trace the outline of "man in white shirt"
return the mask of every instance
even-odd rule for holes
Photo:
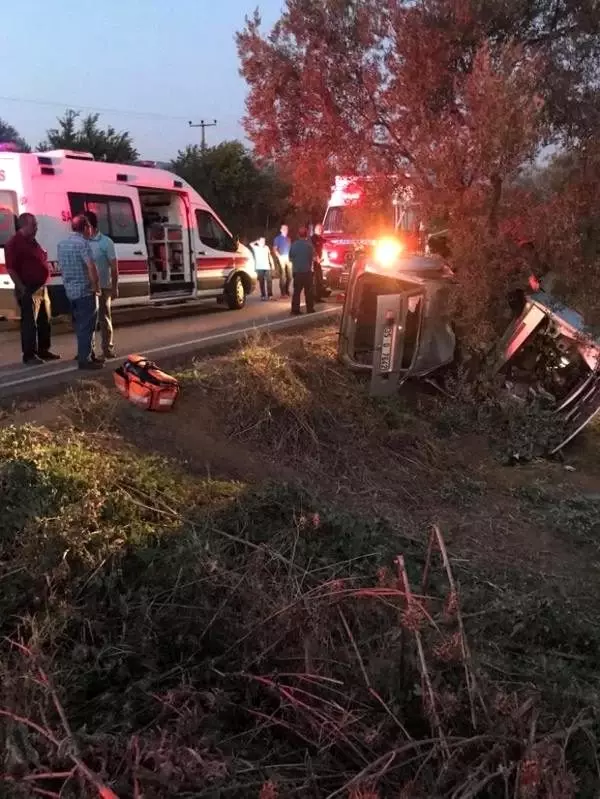
[[[102,233],[99,229],[97,214],[88,210],[85,215],[91,227],[89,242],[97,269],[100,282],[100,289],[98,315],[98,323],[101,335],[102,351],[102,356],[101,360],[115,357],[113,326],[112,319],[112,300],[118,297],[118,265],[116,255],[115,246],[111,238]]]
[[[255,260],[255,264],[261,295],[261,300],[266,301],[272,298],[273,294],[272,279],[272,272],[274,268],[273,258],[270,249],[266,244],[266,239],[263,235],[249,245]]]

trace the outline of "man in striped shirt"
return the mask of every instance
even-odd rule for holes
[[[71,306],[77,341],[77,360],[80,369],[97,369],[102,367],[103,363],[94,359],[92,355],[94,334],[97,322],[100,287],[98,272],[94,262],[89,240],[92,228],[84,215],[80,214],[72,219],[72,235],[58,243],[58,262],[66,294]]]

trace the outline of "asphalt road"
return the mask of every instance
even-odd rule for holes
[[[115,315],[115,344],[119,358],[109,361],[106,368],[116,367],[123,357],[132,353],[140,353],[157,360],[213,348],[233,342],[258,330],[293,329],[321,321],[339,312],[339,306],[332,305],[320,306],[316,314],[291,317],[289,300],[274,300],[262,303],[258,296],[250,296],[245,308],[239,311],[231,311],[213,302],[192,304],[156,309],[143,308],[121,312]],[[61,322],[54,329],[52,348],[63,360],[43,365],[27,366],[22,364],[18,329],[0,332],[0,397],[12,396],[71,381],[82,375],[89,379],[94,373],[79,372],[74,361],[75,351],[75,337],[68,325]]]

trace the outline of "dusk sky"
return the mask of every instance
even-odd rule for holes
[[[209,145],[225,139],[244,137],[240,123],[247,86],[239,75],[234,36],[257,4],[257,0],[129,0],[79,0],[75,3],[64,1],[30,0],[24,5],[8,3],[3,7],[0,41],[5,73],[0,92],[0,117],[18,129],[20,133],[34,148],[67,107],[101,113],[101,122],[131,132],[142,158],[168,160],[189,143],[200,142],[200,129],[189,129],[187,120],[218,119],[218,127],[206,130]],[[258,0],[264,24],[270,27],[278,17],[284,0]]]

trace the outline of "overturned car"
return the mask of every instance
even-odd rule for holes
[[[352,370],[371,373],[371,394],[378,396],[392,395],[408,378],[425,378],[454,363],[457,344],[450,311],[450,299],[455,275],[439,255],[406,254],[398,242],[390,239],[380,241],[375,247],[357,251],[353,262],[343,277],[345,294],[340,330],[338,355],[341,361]],[[560,441],[551,449],[551,454],[558,452],[600,412],[600,342],[587,332],[583,318],[575,311],[559,303],[548,293],[538,291],[527,295],[522,311],[512,321],[489,357],[490,375],[499,377],[508,396],[525,402],[530,395],[543,396],[556,415],[561,427]]]

